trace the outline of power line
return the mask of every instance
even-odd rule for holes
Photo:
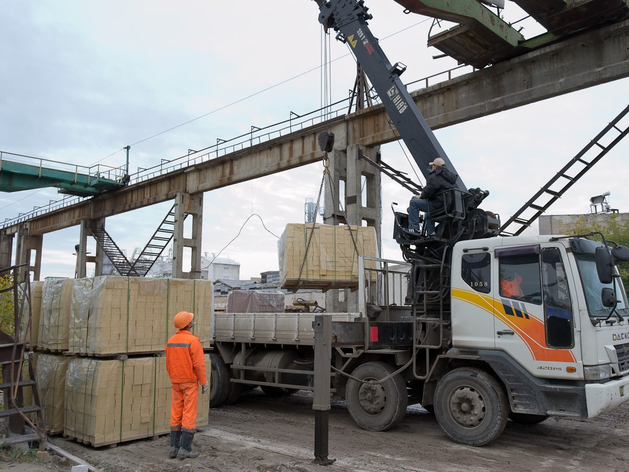
[[[347,54],[339,56],[338,58],[330,60],[321,65],[308,70],[251,94],[192,119],[162,131],[141,140],[129,145],[132,147],[189,124],[250,99],[285,84],[318,70],[322,70],[331,64],[352,55],[350,51]],[[384,37],[383,40],[385,40],[424,23],[430,19],[425,19],[396,32]],[[118,150],[94,163],[93,165],[103,161],[123,150],[124,148]]]

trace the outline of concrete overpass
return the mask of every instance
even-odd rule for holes
[[[107,217],[179,197],[180,211],[193,215],[193,239],[183,240],[183,229],[175,233],[175,256],[179,268],[172,276],[191,277],[200,269],[194,259],[200,256],[202,208],[202,194],[208,191],[316,162],[324,156],[317,146],[317,136],[322,129],[335,132],[336,141],[332,167],[337,196],[339,178],[346,181],[347,212],[349,224],[360,224],[363,219],[378,227],[380,219],[379,196],[369,199],[367,208],[361,207],[361,175],[367,175],[368,187],[379,191],[379,174],[356,158],[358,147],[363,148],[366,155],[375,160],[378,146],[398,139],[382,106],[374,106],[350,115],[344,115],[244,149],[179,168],[140,182],[133,182],[124,189],[89,199],[68,207],[0,224],[0,267],[10,266],[14,235],[18,234],[17,263],[26,263],[38,280],[41,260],[42,237],[46,233],[92,221],[104,221]],[[472,73],[417,90],[412,96],[433,130],[629,76],[629,20],[598,29]],[[181,273],[181,256],[184,247],[192,247],[193,258],[191,274]],[[426,85],[409,83],[409,87]],[[328,214],[327,219],[340,216]],[[82,242],[87,237],[82,231]]]

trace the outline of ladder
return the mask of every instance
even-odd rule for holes
[[[543,187],[514,214],[499,230],[501,236],[518,236],[526,229],[572,186],[577,181],[629,133],[629,124],[626,128],[619,127],[619,123],[629,112],[629,105],[591,141]],[[617,133],[616,137],[606,146],[601,143],[604,137],[609,139]],[[600,152],[593,157],[586,157],[587,153],[593,149]],[[516,230],[506,231],[511,225],[520,225]],[[527,212],[528,216],[523,215]]]
[[[0,437],[0,447],[26,442],[40,441],[40,446],[46,446],[45,424],[40,396],[37,388],[35,372],[32,361],[32,352],[29,357],[28,364],[28,373],[29,379],[22,379],[26,345],[17,338],[22,321],[21,313],[23,313],[25,305],[28,301],[28,310],[31,311],[31,301],[30,283],[26,281],[20,299],[18,281],[18,271],[24,265],[20,265],[0,270],[0,275],[13,272],[13,281],[11,285],[0,289],[0,293],[13,292],[12,302],[14,318],[15,335],[0,330],[0,370],[3,378],[0,384],[0,390],[2,394],[3,406],[0,410],[0,418],[7,418],[7,433],[4,438]],[[32,404],[24,407],[24,391],[28,387],[32,392]],[[31,327],[32,313],[29,313],[29,321],[23,334],[27,340]],[[34,413],[38,417],[34,423],[28,415]],[[33,431],[27,433],[26,426],[27,422]],[[31,280],[27,271],[25,280]]]
[[[96,240],[97,244],[101,247],[103,251],[110,260],[118,272],[122,276],[141,276],[133,267],[124,254],[101,225],[94,228],[88,225],[88,230]]]
[[[449,297],[451,286],[450,274],[451,270],[451,246],[444,245],[442,253],[433,255],[441,257],[419,258],[412,261],[411,276],[413,314],[413,342],[412,371],[415,379],[425,379],[429,376],[436,357],[444,350],[445,331],[450,328],[451,312]]]
[[[132,264],[132,269],[141,276],[146,276],[146,275],[162,253],[166,247],[174,237],[175,215],[176,203],[170,210],[153,235],[147,244]],[[184,212],[184,220],[188,215]]]
[[[4,409],[0,409],[0,418],[8,418],[9,434],[4,438],[0,438],[0,447],[24,442],[45,440],[45,436],[40,432],[25,433],[25,421],[23,416],[33,413],[37,414],[39,428],[43,430],[44,426],[43,412],[39,395],[35,380],[22,380],[22,354],[24,350],[24,343],[10,342],[6,339],[0,342],[0,363],[3,381],[0,385],[0,390],[3,395]],[[24,388],[30,388],[32,391],[33,405],[24,406]],[[35,379],[35,374],[32,363],[28,360],[29,379]],[[6,335],[3,331],[1,334]]]
[[[414,194],[420,194],[423,188],[421,185],[419,185],[406,176],[406,173],[395,169],[387,164],[383,161],[376,162],[365,156],[361,148],[358,151],[358,158],[366,161],[373,166],[379,169],[383,173],[402,186]]]

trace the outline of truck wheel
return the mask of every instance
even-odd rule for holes
[[[220,407],[224,403],[229,391],[230,383],[229,379],[230,377],[229,371],[220,355],[213,353],[209,354],[211,365],[210,390],[209,392],[210,396],[209,400],[211,409],[212,408]]]
[[[238,401],[243,390],[243,384],[230,382],[228,392],[226,398],[224,402],[225,405],[233,405]]]
[[[489,374],[481,370],[473,368],[458,368],[445,375],[439,382],[436,389],[434,399],[435,415],[439,424],[444,431],[453,441],[463,444],[474,446],[483,446],[496,439],[503,431],[507,422],[509,410],[509,405],[504,391],[500,384]]]
[[[381,362],[367,362],[356,368],[351,374],[353,378],[348,379],[346,390],[346,397],[349,413],[357,425],[366,430],[375,431],[384,431],[393,427],[404,418],[408,402],[408,397],[405,383],[400,373],[382,383],[375,382],[382,379],[394,372],[394,368],[388,364]]]
[[[518,424],[527,425],[533,425],[538,424],[544,421],[550,417],[546,415],[527,414],[510,412],[509,415],[509,419]]]

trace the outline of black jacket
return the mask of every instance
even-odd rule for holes
[[[438,194],[446,190],[453,188],[458,176],[444,167],[440,167],[429,174],[427,178],[426,184],[421,194],[421,198],[429,200],[431,209],[441,209],[443,206],[443,201],[439,198],[433,198]]]

